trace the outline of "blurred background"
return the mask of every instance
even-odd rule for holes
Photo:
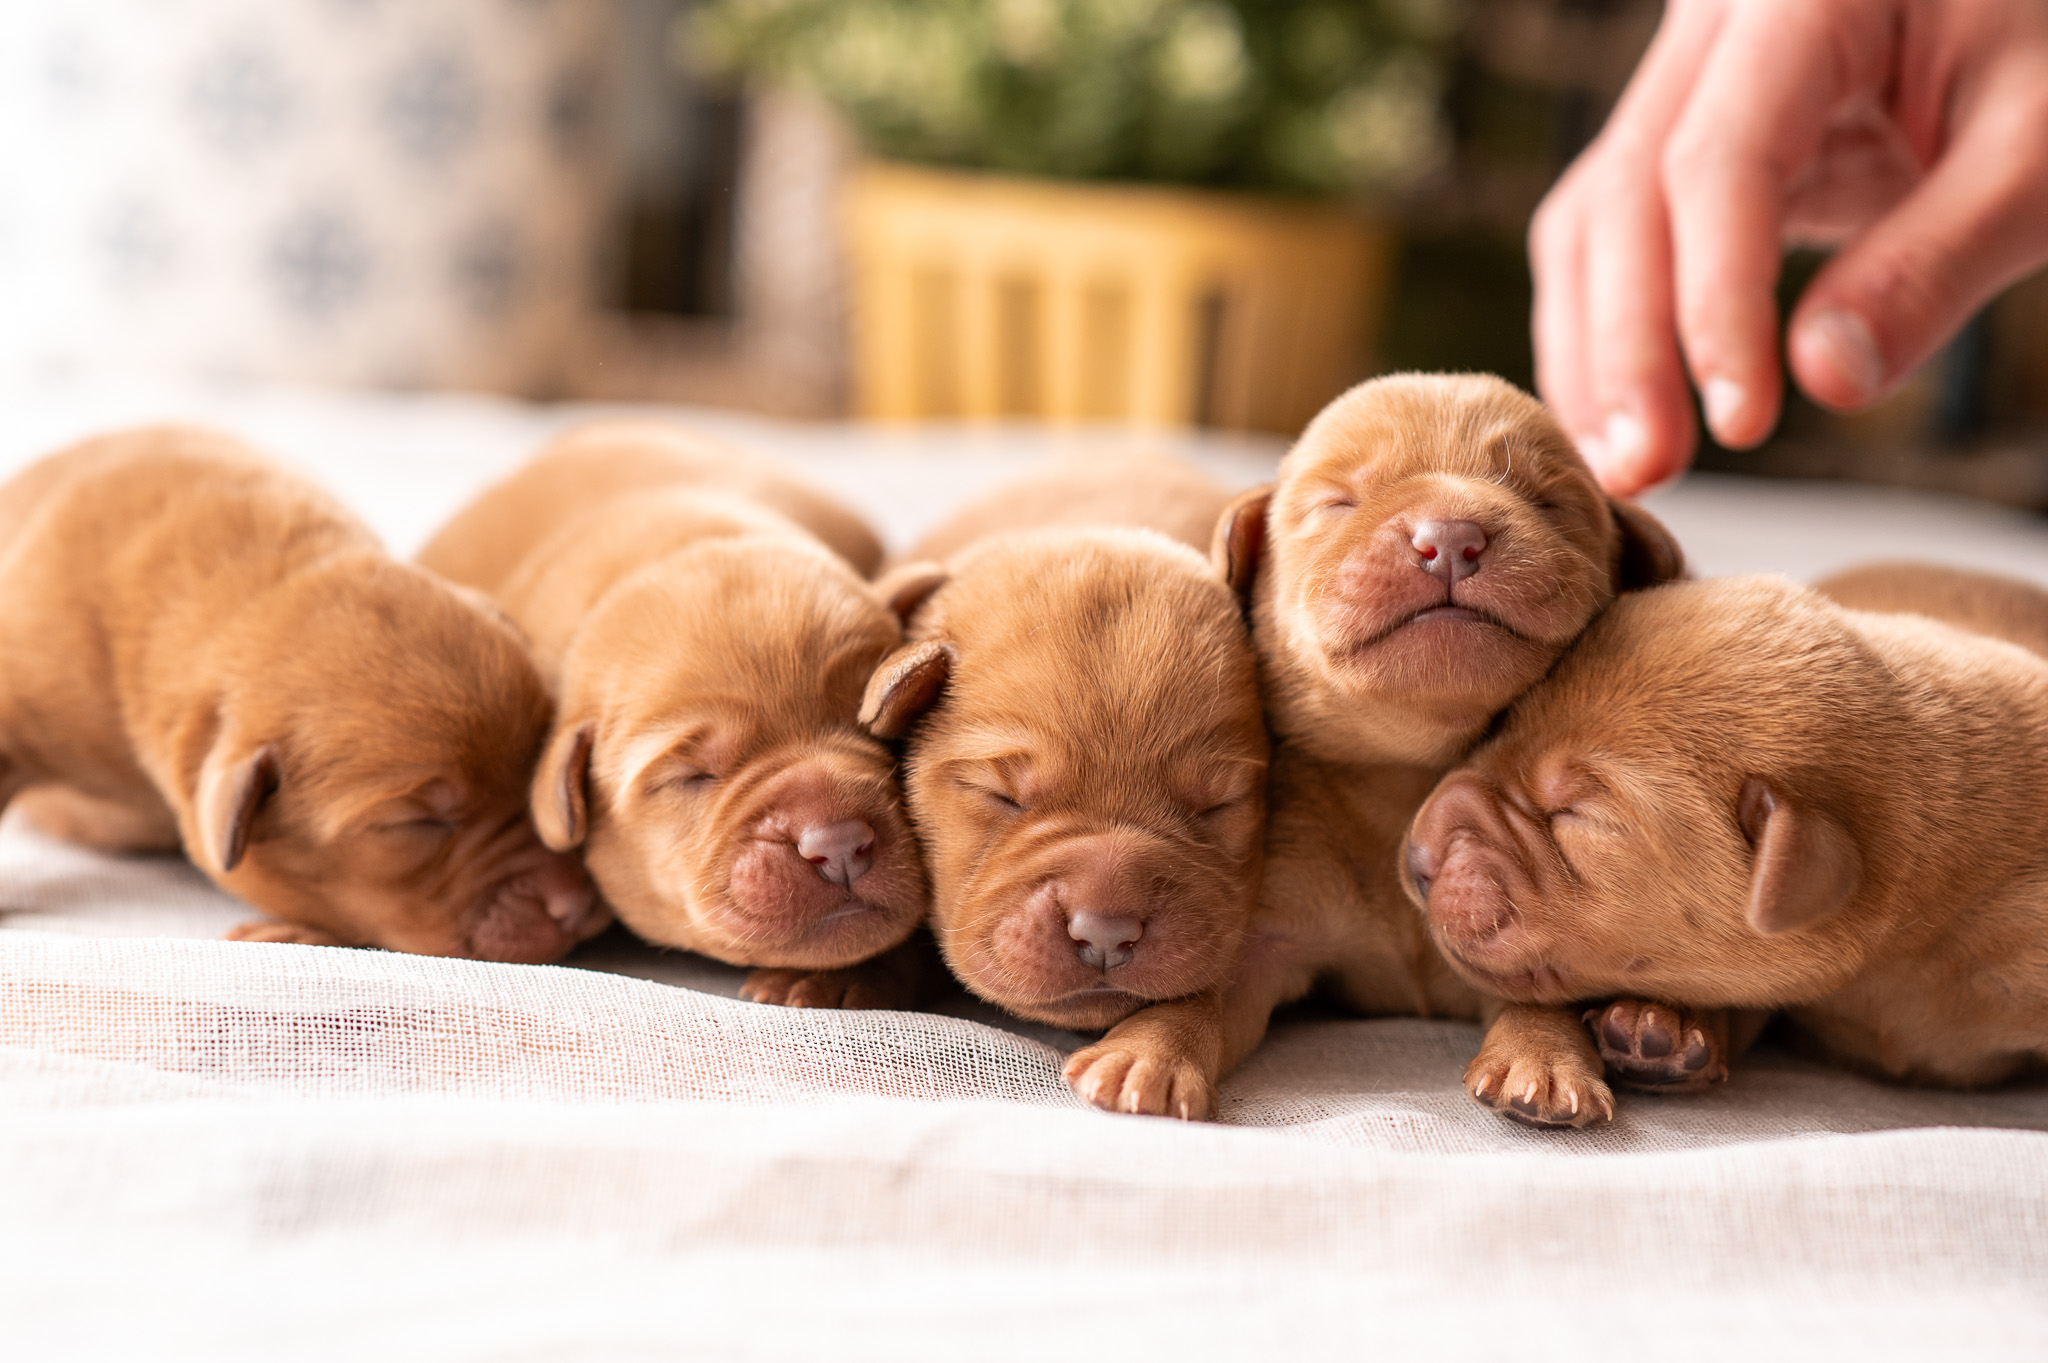
[[[1526,221],[1552,179],[1597,130],[1656,24],[1660,6],[1634,0],[7,0],[0,8],[0,153],[16,171],[0,189],[0,385],[44,386],[136,375],[407,390],[460,388],[537,399],[689,402],[795,417],[1140,423],[1288,433],[1349,381],[1390,368],[1485,369],[1530,384]],[[1915,381],[1876,412],[1840,419],[1796,400],[1763,450],[1705,452],[1707,468],[1933,487],[2048,510],[2048,275],[2003,296]],[[1788,292],[1816,262],[1792,260]]]

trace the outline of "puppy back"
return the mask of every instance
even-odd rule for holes
[[[685,428],[652,423],[605,423],[575,429],[556,439],[513,475],[489,488],[447,522],[420,553],[418,562],[449,579],[495,594],[520,565],[528,551],[566,523],[598,507],[661,489],[690,488],[720,491],[750,499],[801,527],[867,577],[880,564],[883,548],[871,528],[854,512],[797,478],[741,450]]]
[[[1885,562],[1855,567],[1817,583],[1814,590],[1851,610],[1922,615],[1963,630],[2015,644],[2048,658],[2048,591],[2019,579],[1925,563]]]
[[[1045,467],[1001,485],[963,507],[922,539],[909,557],[944,562],[974,543],[998,534],[1051,527],[1116,526],[1149,529],[1206,552],[1215,526],[1233,494],[1207,475],[1180,459],[1154,452],[1113,452],[1062,456]]]

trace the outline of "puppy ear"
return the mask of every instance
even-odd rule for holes
[[[907,625],[920,606],[951,578],[949,570],[941,564],[928,561],[915,561],[896,566],[881,575],[873,584],[874,591],[903,624]]]
[[[544,845],[555,851],[567,851],[582,844],[588,833],[588,783],[594,733],[593,726],[588,723],[556,731],[546,748],[533,781],[530,805],[537,831]]]
[[[1221,513],[1213,534],[1210,555],[1213,568],[1243,602],[1249,603],[1265,541],[1267,513],[1274,490],[1272,483],[1250,489],[1233,499]]]
[[[1861,855],[1849,832],[1823,811],[1788,800],[1761,777],[1750,777],[1743,785],[1738,802],[1738,821],[1754,849],[1752,880],[1747,908],[1747,920],[1758,933],[1771,935],[1800,930],[1843,908],[1859,887],[1863,868]]]
[[[196,814],[204,853],[221,872],[232,871],[243,860],[259,812],[280,784],[278,761],[272,748],[266,745],[246,754],[231,756],[221,750],[223,743],[208,757],[201,770],[196,797]]]
[[[879,666],[867,686],[858,721],[875,736],[888,742],[899,738],[937,701],[949,678],[954,656],[951,645],[928,639],[900,648]]]
[[[1608,504],[1620,535],[1620,547],[1615,583],[1617,591],[1626,592],[1680,579],[1685,573],[1683,552],[1675,538],[1662,523],[1634,503],[1609,496]]]

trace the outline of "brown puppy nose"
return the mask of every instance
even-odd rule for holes
[[[1465,520],[1426,520],[1416,523],[1411,542],[1425,570],[1451,586],[1479,571],[1481,557],[1488,544],[1487,534],[1477,523]]]
[[[1134,946],[1142,934],[1142,923],[1137,919],[1099,914],[1089,910],[1082,910],[1073,914],[1068,921],[1068,934],[1076,942],[1079,958],[1092,969],[1105,970],[1126,964],[1134,958]]]
[[[866,821],[854,819],[806,827],[799,836],[797,846],[800,855],[816,867],[820,876],[828,882],[848,886],[863,876],[872,866],[875,833]]]

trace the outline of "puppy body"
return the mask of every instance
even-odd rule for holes
[[[912,559],[943,563],[977,542],[1017,530],[1109,526],[1150,529],[1207,552],[1219,515],[1232,498],[1215,480],[1175,457],[1153,453],[1101,452],[1061,456],[1044,469],[1004,483],[998,495],[970,502],[925,536],[912,552]]]
[[[1668,588],[1620,603],[1422,808],[1410,839],[1408,879],[1439,940],[1463,974],[1506,996],[1551,1002],[1638,991],[1699,1008],[1779,1009],[1828,1055],[1887,1076],[1954,1085],[1988,1083],[2048,1062],[2048,855],[2034,793],[2048,780],[2048,657],[2008,640],[2048,634],[2048,594],[2025,584],[1937,569],[1924,574],[1892,568],[1849,575],[1825,588],[1848,600],[1915,612],[1847,610],[1824,595],[1773,579],[1730,579]]]
[[[805,529],[853,566],[862,577],[871,576],[882,561],[883,548],[871,528],[859,517],[808,484],[721,441],[685,427],[655,422],[607,421],[574,428],[561,435],[511,477],[488,489],[442,527],[420,558],[436,572],[494,594],[527,559],[533,546],[577,511],[609,503],[628,504],[635,493],[685,487],[729,493],[741,501],[778,514]]]
[[[877,662],[901,640],[900,621],[846,560],[779,508],[793,508],[855,549],[857,521],[815,492],[721,452],[714,464],[687,452],[688,439],[657,428],[602,428],[569,436],[458,515],[421,555],[423,563],[490,591],[525,632],[557,698],[557,718],[531,791],[536,822],[551,847],[582,847],[592,875],[621,918],[645,939],[755,966],[823,970],[848,966],[901,942],[923,914],[922,864],[903,815],[890,752],[856,723],[863,691]]]
[[[167,427],[104,437],[51,456],[0,487],[0,634],[10,662],[0,678],[0,801],[32,786],[53,792],[47,808],[77,816],[59,827],[98,845],[162,846],[172,835],[215,881],[279,920],[235,935],[514,960],[549,961],[604,924],[580,869],[539,845],[522,794],[547,726],[547,697],[514,633],[493,614],[419,570],[390,561],[367,530],[318,490],[219,434]]]
[[[1274,1008],[1318,990],[1363,1014],[1487,1019],[1489,1038],[1466,1078],[1478,1098],[1524,1120],[1579,1125],[1612,1113],[1599,1058],[1575,1013],[1509,1006],[1460,979],[1437,952],[1400,889],[1398,855],[1407,823],[1439,775],[1516,695],[1536,680],[1617,591],[1681,571],[1676,545],[1645,513],[1604,497],[1570,443],[1537,402],[1501,381],[1477,376],[1396,376],[1362,385],[1326,408],[1284,460],[1276,486],[1241,498],[1219,527],[1214,553],[1248,594],[1275,743],[1265,872],[1243,962],[1221,1000],[1221,1034],[1201,1045],[1221,1076],[1259,1044]]]
[[[1261,856],[1267,747],[1249,636],[1235,596],[1195,549],[1133,519],[1190,535],[1229,501],[1223,490],[1187,468],[1156,459],[1116,459],[1095,470],[1064,463],[965,509],[920,548],[954,548],[943,571],[914,568],[928,593],[910,619],[910,643],[877,673],[864,710],[878,733],[905,738],[905,787],[933,877],[933,933],[950,969],[975,993],[1023,1017],[1109,1033],[1069,1079],[1104,1106],[1206,1117],[1215,1102],[1207,1066],[1151,1065],[1140,1052],[1197,1047],[1216,1034],[1217,993],[1241,943]],[[1186,1037],[1172,1048],[1146,1038]]]

